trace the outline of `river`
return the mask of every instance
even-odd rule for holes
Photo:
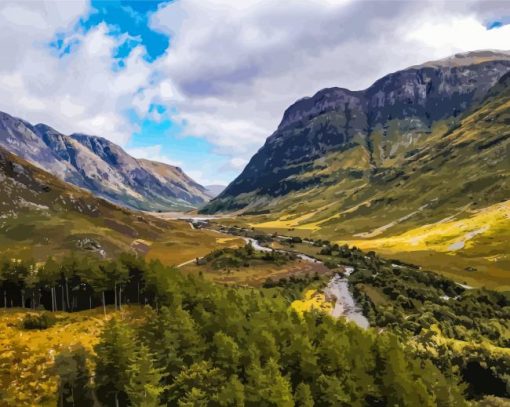
[[[336,318],[344,317],[348,320],[353,322],[363,329],[369,328],[369,323],[356,302],[349,289],[347,277],[354,271],[354,267],[344,267],[344,276],[336,275],[332,277],[324,291],[327,296],[335,301],[331,315]],[[205,229],[216,232],[224,235],[240,237],[246,242],[251,244],[255,250],[266,252],[270,252],[274,250],[284,253],[289,251],[275,249],[263,246],[255,239],[248,237],[228,234],[214,229]],[[299,259],[308,262],[322,264],[320,260],[314,258],[303,253],[292,251]],[[200,218],[185,218],[192,224],[198,221],[203,221],[207,222],[208,219]],[[178,266],[178,267],[195,261],[191,260]],[[283,239],[288,237],[281,236]]]
[[[344,277],[337,274],[332,277],[324,291],[326,296],[334,300],[335,302],[331,315],[336,318],[343,317],[353,322],[363,329],[369,328],[369,322],[357,304],[349,289],[347,277],[354,271],[354,267],[344,267]],[[243,237],[244,241],[251,243],[254,249],[265,252],[270,252],[274,249],[260,245],[256,239]],[[292,252],[299,258],[305,261],[317,263],[323,262],[301,253]],[[276,250],[280,252],[286,252],[283,250]]]
[[[355,323],[360,327],[364,329],[369,328],[369,322],[362,312],[358,305],[356,303],[349,289],[347,278],[335,275],[330,281],[325,290],[326,295],[335,299],[335,304],[331,315],[337,318],[342,316]],[[346,271],[345,275],[349,275],[354,269],[350,267],[346,267]],[[349,272],[347,269],[353,269]]]

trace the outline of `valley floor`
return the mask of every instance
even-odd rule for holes
[[[380,232],[364,236],[339,234],[329,227],[323,227],[320,222],[313,220],[316,213],[294,216],[285,215],[275,219],[273,215],[253,216],[239,216],[228,219],[223,218],[215,221],[222,224],[243,226],[264,233],[297,236],[304,238],[323,239],[342,244],[359,247],[365,250],[373,250],[387,257],[409,262],[441,273],[459,282],[477,287],[482,286],[500,291],[510,291],[510,200],[478,211],[432,224],[410,229],[403,233],[392,234],[391,226]]]

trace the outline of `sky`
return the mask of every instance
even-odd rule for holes
[[[428,1],[304,0],[175,0],[171,1],[113,0],[1,0],[0,5],[0,83],[1,87],[0,110],[34,123],[45,123],[66,134],[77,132],[102,136],[118,144],[135,157],[152,159],[179,166],[202,185],[229,183],[240,173],[250,158],[276,129],[286,108],[301,97],[313,95],[322,88],[336,86],[357,90],[366,88],[383,75],[410,66],[461,52],[480,49],[510,50],[510,5],[509,1],[473,0]]]

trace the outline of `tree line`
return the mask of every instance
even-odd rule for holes
[[[162,267],[152,278],[155,285],[158,307],[149,306],[143,324],[128,323],[114,318],[106,323],[93,356],[78,348],[57,356],[55,367],[60,377],[60,405],[149,406],[307,406],[460,406],[468,405],[463,395],[464,387],[453,370],[443,373],[425,356],[417,356],[391,332],[380,333],[374,330],[362,330],[353,324],[334,319],[319,312],[306,313],[302,317],[291,309],[287,300],[273,290],[223,287],[209,283],[199,276],[185,275],[174,269]],[[152,266],[144,266],[143,270],[150,270]]]
[[[101,260],[88,256],[77,257],[75,254],[57,261],[50,256],[46,262],[38,264],[34,262],[2,258],[0,262],[0,303],[4,308],[21,307],[35,310],[42,309],[50,311],[60,311],[73,312],[102,306],[105,311],[107,305],[114,305],[115,309],[120,309],[123,304],[130,303],[149,304],[155,301],[155,289],[147,284],[147,277],[157,272],[162,265],[156,262],[147,263],[132,254],[122,254],[119,258],[111,260]]]

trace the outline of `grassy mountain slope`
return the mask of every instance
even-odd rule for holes
[[[56,257],[70,253],[71,251],[90,252],[102,257],[111,257],[121,252],[135,250],[142,254],[150,254],[153,259],[160,256],[166,264],[176,264],[182,260],[175,248],[165,245],[171,242],[188,248],[182,252],[189,256],[186,260],[205,254],[214,248],[229,246],[233,242],[222,241],[215,233],[192,230],[186,223],[159,219],[155,217],[130,211],[93,196],[88,192],[64,182],[22,159],[0,148],[0,253],[11,258],[44,260],[50,255]]]
[[[469,109],[464,115],[435,121],[430,127],[416,126],[411,121],[391,119],[384,125],[375,127],[368,137],[355,136],[350,143],[301,165],[304,169],[285,180],[306,186],[271,198],[254,192],[237,195],[236,200],[249,202],[246,219],[256,227],[277,231],[294,229],[293,233],[355,244],[366,249],[373,249],[443,271],[472,283],[510,289],[510,131],[510,73],[501,78],[482,102]],[[307,127],[322,126],[335,120],[336,112],[311,119]]]

